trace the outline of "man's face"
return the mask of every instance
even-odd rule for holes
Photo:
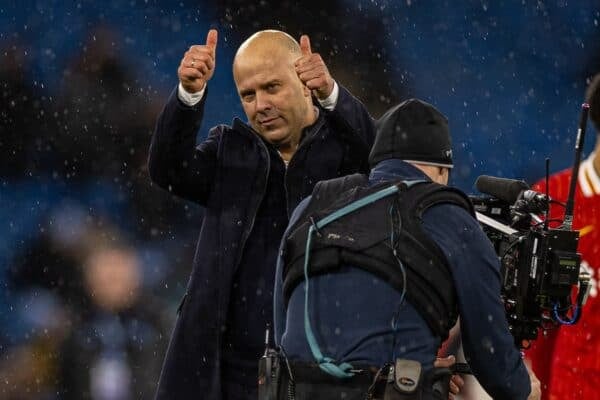
[[[310,92],[302,83],[298,77],[289,56],[273,54],[269,57],[253,57],[243,56],[236,60],[234,67],[234,77],[243,108],[250,124],[261,136],[271,143],[277,146],[283,146],[298,143],[302,129],[309,124],[308,117],[308,107],[312,107]]]

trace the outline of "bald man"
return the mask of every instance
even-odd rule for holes
[[[233,65],[233,75],[247,122],[234,118],[230,126],[222,125],[212,128],[204,141],[196,146],[195,137],[201,124],[216,61],[217,31],[210,30],[205,44],[190,47],[182,59],[178,70],[179,84],[159,117],[150,149],[149,170],[153,182],[175,194],[206,207],[192,272],[165,360],[157,393],[157,399],[255,399],[257,395],[257,363],[264,350],[264,331],[272,319],[274,274],[279,243],[288,222],[288,215],[304,197],[308,196],[318,181],[368,170],[368,154],[374,138],[374,125],[364,106],[346,90],[335,82],[319,54],[312,52],[308,36],[302,36],[299,43],[286,33],[278,31],[260,31],[246,40],[237,51]]]

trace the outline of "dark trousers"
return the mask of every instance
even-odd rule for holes
[[[233,368],[230,366],[224,366],[222,373],[222,388],[223,400],[258,400],[257,366],[250,368],[239,366]]]
[[[223,400],[254,400],[258,399],[258,391],[256,382],[253,386],[246,385],[238,382],[228,382],[224,380],[222,384]]]

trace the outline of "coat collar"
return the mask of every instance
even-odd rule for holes
[[[317,113],[317,119],[313,124],[308,126],[304,128],[301,134],[300,145],[306,140],[316,134],[324,123],[325,119],[325,110],[319,107],[315,106]],[[241,133],[255,140],[259,138],[266,144],[271,145],[261,136],[247,123],[243,121],[240,118],[236,117],[233,119],[232,126],[233,130]]]
[[[369,181],[377,183],[376,182],[401,179],[416,180],[430,180],[430,178],[419,169],[408,163],[398,159],[387,159],[380,162],[372,169],[369,177]]]

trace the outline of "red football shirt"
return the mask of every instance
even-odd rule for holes
[[[577,250],[582,254],[582,268],[586,268],[591,275],[591,291],[579,322],[572,326],[563,326],[549,333],[547,337],[540,336],[526,354],[532,361],[534,371],[542,383],[543,399],[557,400],[574,399],[600,399],[600,313],[600,299],[598,295],[598,279],[600,272],[600,178],[594,168],[592,161],[593,154],[580,165],[575,201],[573,228],[580,231],[580,242]],[[549,183],[549,193],[552,198],[563,202],[567,200],[570,182],[571,168],[551,176]],[[563,207],[551,207],[551,218],[563,218],[564,212]],[[540,181],[532,189],[545,193],[545,181]]]

